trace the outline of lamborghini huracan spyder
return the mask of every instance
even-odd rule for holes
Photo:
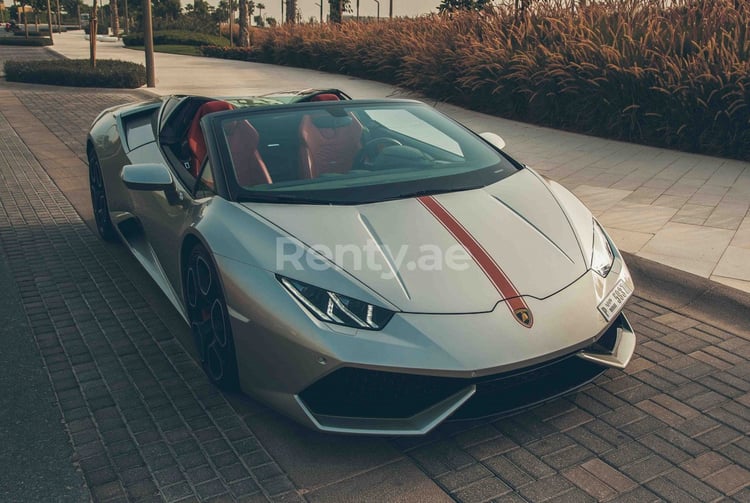
[[[421,102],[406,100],[353,100],[341,91],[329,89],[232,98],[173,96],[107,109],[96,119],[87,138],[91,192],[97,228],[103,239],[123,241],[189,324],[203,366],[210,380],[223,389],[241,389],[305,425],[325,431],[366,434],[424,434],[446,419],[473,418],[512,412],[573,390],[610,368],[624,368],[634,352],[635,336],[621,310],[633,291],[632,279],[617,248],[586,207],[568,191],[505,154],[501,137],[491,133],[476,134]]]

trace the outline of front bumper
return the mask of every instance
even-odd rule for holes
[[[320,380],[294,397],[313,425],[319,430],[339,433],[413,435],[425,434],[445,420],[475,419],[490,416],[507,415],[565,394],[591,381],[609,368],[624,368],[632,356],[635,346],[635,335],[624,314],[620,314],[594,344],[556,359],[513,371],[473,378],[444,377],[376,371],[351,367],[343,367]]]
[[[608,368],[624,368],[633,354],[636,337],[622,312],[607,322],[596,308],[618,282],[626,282],[632,292],[632,280],[621,258],[606,279],[590,272],[556,294],[545,299],[525,298],[536,318],[532,330],[518,324],[501,301],[492,312],[455,315],[397,313],[383,331],[361,331],[328,325],[313,318],[304,308],[296,304],[270,273],[217,258],[223,278],[231,278],[224,286],[230,312],[242,387],[245,391],[301,423],[319,430],[339,433],[417,435],[426,433],[444,420],[510,413],[568,392],[592,380]],[[253,291],[246,291],[243,285],[253,285]]]

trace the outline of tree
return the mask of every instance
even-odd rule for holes
[[[442,0],[437,10],[441,13],[448,12],[474,10],[479,11],[491,5],[491,0]]]
[[[234,0],[229,0],[229,20],[228,25],[229,35],[230,47],[232,47],[234,43],[234,17],[235,7]]]
[[[239,19],[240,41],[240,46],[245,47],[250,47],[250,19],[255,7],[253,0],[239,0]]]
[[[56,0],[56,17],[58,28],[59,31],[62,32],[62,23],[61,14],[60,1]]]
[[[119,21],[118,4],[118,0],[110,0],[110,6],[111,24],[112,32],[115,37],[119,38]]]
[[[352,12],[351,8],[351,4],[350,0],[329,0],[329,18],[331,22],[338,23],[342,22],[343,14],[345,12]]]
[[[81,0],[60,0],[61,9],[69,14],[67,15],[75,15],[78,10],[79,5],[83,3]]]
[[[193,7],[193,15],[200,19],[207,19],[209,16],[209,11],[210,5],[204,0],[195,0]]]
[[[27,0],[28,4],[32,8],[34,16],[35,31],[39,33],[39,12],[46,11],[47,5],[47,0]]]
[[[179,16],[181,9],[180,0],[152,0],[152,7],[154,16],[163,18],[167,20],[175,20]]]
[[[46,0],[46,6],[48,21],[49,36],[51,43],[53,40],[53,33],[52,16],[52,12],[50,0]]]
[[[285,21],[288,23],[294,23],[296,19],[297,5],[297,0],[285,0],[286,6],[286,14]]]
[[[212,20],[216,23],[221,23],[226,22],[229,16],[229,6],[227,0],[221,0],[213,12],[212,16]]]
[[[258,13],[258,14],[261,18],[263,14],[263,10],[267,8],[266,7],[263,3],[258,3],[256,6],[259,12]]]

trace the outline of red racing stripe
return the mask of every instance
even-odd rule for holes
[[[422,196],[417,199],[446,229],[464,248],[483,271],[506,301],[508,307],[516,320],[525,327],[530,328],[533,324],[533,317],[530,309],[514,285],[491,256],[457,219],[451,214],[432,196]]]

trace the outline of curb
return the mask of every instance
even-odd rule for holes
[[[636,286],[636,295],[683,315],[699,320],[748,340],[750,340],[750,294],[690,273],[683,271],[625,252],[621,252],[624,257],[632,275]]]

